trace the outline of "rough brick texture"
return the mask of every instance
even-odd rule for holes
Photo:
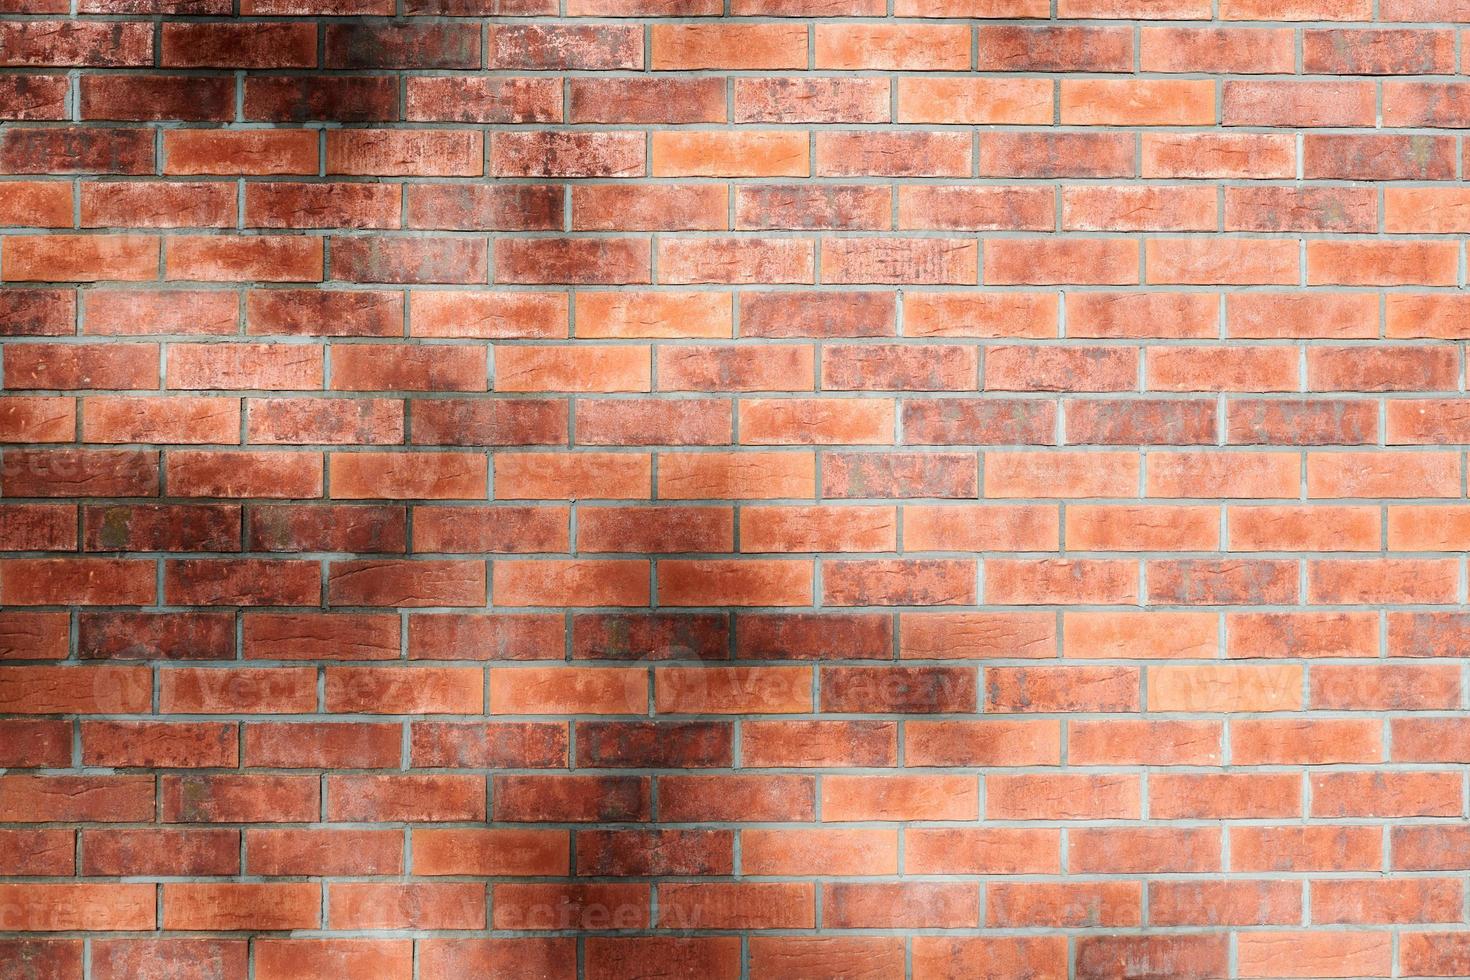
[[[1409,977],[1470,975],[1466,544],[1467,280],[1470,1],[1424,0],[0,0],[0,976],[9,980],[457,980],[463,978]]]

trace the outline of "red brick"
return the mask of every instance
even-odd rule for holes
[[[1205,72],[1238,74],[1261,73],[1293,73],[1295,69],[1294,32],[1278,28],[1263,30],[1257,29],[1145,27],[1140,33],[1140,67],[1146,71],[1171,72]],[[1130,64],[1123,66],[1122,70],[1132,69]]]
[[[576,942],[570,937],[546,938],[444,939],[425,939],[420,941],[420,967],[422,980],[449,980],[468,971],[500,971],[522,969],[539,972],[548,977],[563,978],[576,976]]]
[[[399,82],[394,77],[374,76],[246,76],[243,87],[243,113],[246,120],[301,123],[313,120],[327,120],[341,122],[371,122],[397,119]]]
[[[412,730],[411,755],[414,765],[517,765],[548,767],[564,765],[567,758],[568,735],[566,726],[560,724],[499,722],[484,725],[435,723],[414,723]]]
[[[976,928],[979,924],[978,890],[973,883],[947,882],[915,882],[911,883],[881,883],[823,884],[823,926],[830,928]]]
[[[560,228],[563,193],[558,187],[540,185],[521,185],[501,186],[428,184],[410,185],[407,191],[406,227],[458,230],[549,230]],[[398,211],[395,194],[390,198],[391,210],[385,209],[384,221],[391,227],[396,225]],[[436,294],[415,294],[416,299],[433,298]]]
[[[742,123],[759,122],[795,123],[880,123],[888,121],[890,82],[884,79],[856,78],[820,78],[806,79],[797,77],[741,78],[734,80],[734,121]],[[703,121],[724,121],[723,87],[717,117]]]
[[[250,969],[250,950],[242,939],[123,939],[119,940],[102,940],[93,946],[93,973],[108,980],[118,980],[130,976],[167,976],[190,977],[204,976],[197,971],[210,970],[224,980],[244,979]]]
[[[1249,872],[1291,871],[1373,871],[1381,866],[1382,837],[1371,828],[1359,826],[1278,827],[1240,826],[1230,829],[1231,869]]]
[[[38,66],[68,66],[96,68],[142,66],[150,65],[153,54],[153,33],[145,22],[97,22],[33,21],[7,23],[0,36],[0,64],[11,67]]]
[[[164,136],[163,147],[166,173],[172,175],[229,175],[251,173],[272,174],[315,174],[318,166],[317,142],[309,132],[297,130],[218,131],[214,130],[171,130]]]
[[[160,62],[164,67],[307,68],[316,66],[316,31],[314,25],[298,23],[283,24],[171,23],[164,25]]]
[[[148,931],[156,928],[155,900],[156,886],[151,884],[108,884],[33,883],[29,884],[0,884],[0,908],[5,908],[7,922],[12,929],[34,932],[70,931]]]
[[[643,69],[643,32],[637,28],[618,25],[592,25],[496,24],[489,32],[486,66],[493,69],[571,70]]]
[[[575,78],[570,83],[570,122],[628,123],[682,123],[725,122],[725,84],[719,78]],[[560,89],[556,91],[559,110]]]
[[[1119,134],[1103,133],[987,133],[980,143],[979,168],[981,176],[1043,178],[1074,177],[1129,177],[1135,174],[1135,142]],[[1050,119],[1049,90],[1044,102]]]
[[[1139,781],[1128,776],[1108,777],[1066,773],[1066,776],[993,776],[986,779],[986,818],[997,820],[1060,820],[1134,818],[1139,814]]]
[[[946,76],[929,78],[914,76],[897,78],[898,103],[896,121],[908,123],[1045,124],[1053,122],[1052,83],[1049,79]],[[1131,160],[1131,151],[1105,141],[1054,139],[1048,134],[998,134],[981,141],[982,171],[986,169],[987,149],[992,166],[1027,166],[1016,153],[1019,148],[1054,147],[1062,151],[1039,165],[1044,168],[1061,164],[1068,148],[1080,149],[1085,146],[1102,151],[1091,165],[1105,171],[1126,155]],[[982,46],[981,59],[987,58],[986,48]]]
[[[188,876],[232,875],[240,872],[240,832],[232,829],[97,829],[82,831],[83,873],[91,875],[155,875]]]
[[[575,727],[578,740],[577,764],[583,766],[686,768],[729,767],[733,758],[733,727],[730,723],[606,721],[581,723]]]
[[[312,972],[348,975],[365,974],[389,980],[407,980],[413,973],[413,944],[407,940],[341,939],[261,939],[255,945],[256,976],[261,980],[282,980]]]
[[[440,176],[480,176],[483,172],[483,134],[445,130],[330,130],[327,137],[325,167],[328,174]]]
[[[1066,972],[1067,945],[1060,937],[1033,936],[984,938],[976,937],[921,936],[914,939],[913,959],[916,976],[964,975],[979,970],[995,970],[1005,974],[1035,970],[1044,975],[1062,974]]]

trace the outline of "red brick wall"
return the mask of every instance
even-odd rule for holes
[[[0,551],[0,978],[30,980],[550,977],[1292,977],[1468,974],[1466,473],[1464,128],[1470,120],[1467,0],[237,0],[0,0]]]

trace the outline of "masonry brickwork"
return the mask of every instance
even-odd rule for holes
[[[12,980],[457,980],[463,978],[1409,977],[1470,975],[1470,612],[1467,607],[1466,386],[1470,0],[0,0],[0,976]]]

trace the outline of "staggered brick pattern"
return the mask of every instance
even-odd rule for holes
[[[470,977],[1353,977],[1470,975],[1470,877],[1465,338],[1470,98],[1469,0],[0,0],[0,452],[0,976],[10,980],[455,980]]]

